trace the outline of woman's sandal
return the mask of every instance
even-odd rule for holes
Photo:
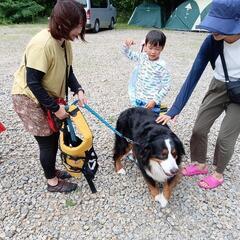
[[[216,188],[221,185],[222,185],[222,184],[224,181],[224,179],[218,179],[211,175],[209,175],[198,182],[198,186],[204,189],[212,189]]]
[[[60,180],[59,178],[58,183],[56,186],[52,186],[48,184],[47,185],[47,190],[50,192],[70,192],[76,190],[78,185],[75,183],[73,183],[62,180]]]
[[[181,171],[184,176],[191,176],[203,174],[208,174],[208,170],[207,166],[203,169],[199,169],[198,165],[196,164],[189,164],[189,165],[183,168],[182,171]]]

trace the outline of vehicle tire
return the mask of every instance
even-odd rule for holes
[[[109,27],[110,30],[114,29],[114,18],[111,18],[110,24]]]
[[[94,33],[98,33],[100,29],[100,25],[99,20],[96,20],[94,26],[93,31]]]

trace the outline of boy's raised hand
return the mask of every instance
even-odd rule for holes
[[[126,39],[125,42],[125,46],[129,47],[128,48],[136,43],[131,39]]]

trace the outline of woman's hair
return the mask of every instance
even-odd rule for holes
[[[74,0],[58,0],[53,9],[50,17],[49,26],[51,35],[56,39],[61,40],[62,38],[65,39],[69,39],[69,33],[80,24],[82,25],[82,30],[80,34],[80,38],[84,41],[86,18],[86,13],[82,5],[78,2]]]
[[[162,46],[160,47],[164,48],[166,42],[166,38],[165,34],[161,31],[157,30],[153,30],[149,32],[146,36],[145,40],[145,44],[149,43],[150,44],[154,46]]]

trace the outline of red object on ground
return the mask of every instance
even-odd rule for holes
[[[2,123],[0,121],[0,133],[6,130],[6,129]]]

